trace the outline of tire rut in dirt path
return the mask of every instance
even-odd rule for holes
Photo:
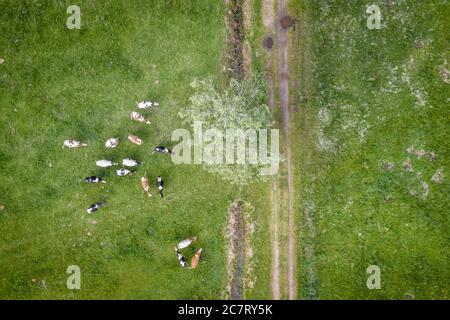
[[[296,299],[297,294],[296,271],[296,232],[293,208],[293,182],[292,161],[290,135],[289,127],[290,125],[289,102],[289,77],[288,54],[288,43],[287,30],[282,27],[279,21],[287,15],[287,0],[278,0],[276,31],[277,43],[277,72],[279,91],[279,98],[282,117],[282,124],[285,135],[286,145],[285,150],[286,156],[287,178],[287,186],[288,192],[287,196],[288,206],[288,268],[288,299],[292,300]]]
[[[279,268],[279,259],[278,218],[278,199],[277,194],[278,190],[277,185],[277,176],[272,177],[272,195],[271,222],[272,252],[271,275],[271,296],[273,300],[280,300]],[[268,33],[264,45],[269,52],[269,54],[266,65],[266,75],[268,99],[269,106],[274,112],[275,108],[274,85],[273,74],[273,56],[272,47],[273,43],[272,34],[274,27],[274,0],[263,0],[262,7],[262,14],[263,24]]]
[[[277,178],[273,176],[272,185],[272,219],[271,217],[272,222],[271,224],[273,228],[273,235],[272,258],[271,285],[272,299],[275,300],[279,300],[280,298],[279,270],[279,251],[278,228],[278,219],[277,186]]]
[[[274,176],[272,180],[272,206],[271,223],[270,223],[272,231],[272,254],[271,277],[271,292],[273,300],[280,300],[279,268],[279,251],[278,228],[278,203],[277,194],[278,190],[277,185],[277,176]],[[267,92],[268,90],[268,102],[271,109],[274,110],[275,106],[274,99],[274,94],[272,73],[272,69],[273,65],[272,56],[269,56],[266,67],[266,78],[268,85]]]

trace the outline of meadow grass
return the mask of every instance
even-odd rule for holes
[[[192,78],[221,73],[224,39],[222,3],[210,1],[150,1],[102,2],[80,1],[82,19],[81,30],[67,30],[66,25],[68,1],[46,1],[32,2],[2,1],[0,5],[0,56],[6,60],[0,67],[0,201],[6,208],[0,212],[0,297],[5,299],[82,298],[194,299],[219,297],[225,281],[225,262],[223,232],[229,203],[238,196],[238,191],[206,172],[199,166],[173,164],[169,157],[150,153],[157,144],[170,145],[171,130],[182,126],[176,112],[188,103]],[[183,253],[189,261],[196,248],[204,247],[204,256],[198,269],[189,272],[180,268],[173,249],[178,241],[196,234],[198,240]],[[116,177],[112,168],[104,169],[95,166],[95,159],[110,159],[118,161],[127,156],[144,161],[136,176]],[[136,108],[135,102],[144,99],[157,100],[162,106],[143,113],[153,122],[149,126],[132,122],[128,114]],[[81,290],[67,290],[65,269],[70,265],[78,265],[81,269]],[[139,176],[145,173],[151,178],[154,197],[149,201],[140,188]],[[86,149],[62,149],[62,142],[70,137],[90,144]],[[166,199],[159,199],[155,191],[157,174],[165,179]],[[81,181],[88,175],[104,176],[108,183],[103,185],[88,185]],[[108,205],[91,215],[86,214],[86,207],[100,200],[105,200]],[[109,137],[120,137],[120,145],[115,149],[105,149],[104,144]],[[142,146],[132,145],[126,138],[131,132],[145,139]]]
[[[6,60],[0,67],[0,203],[6,206],[0,213],[0,299],[90,299],[94,298],[179,299],[219,298],[226,283],[224,231],[229,203],[240,197],[254,206],[255,233],[253,238],[255,286],[244,293],[246,298],[270,299],[270,181],[261,181],[240,190],[194,165],[174,165],[167,156],[150,153],[155,144],[169,145],[172,129],[183,127],[176,113],[187,104],[192,91],[189,85],[194,78],[222,74],[225,45],[222,1],[150,1],[104,2],[80,1],[82,30],[67,30],[66,25],[68,1],[0,2],[0,57]],[[389,6],[383,1],[373,1],[382,8],[382,30],[367,30],[364,1],[296,1],[291,2],[290,13],[296,17],[304,41],[290,51],[290,60],[299,65],[291,69],[291,84],[298,80],[298,92],[291,90],[301,109],[293,114],[292,135],[297,218],[299,222],[298,251],[299,298],[340,299],[354,299],[449,298],[449,258],[448,177],[441,184],[430,181],[439,168],[448,176],[448,88],[439,75],[439,66],[448,63],[448,1],[399,1]],[[252,50],[252,71],[263,71],[266,57],[260,45],[263,34],[259,1],[253,1],[253,25],[246,35]],[[127,156],[146,162],[135,176],[117,177],[112,170],[95,167],[95,159],[120,160]],[[188,260],[200,246],[205,253],[197,270],[181,270],[173,250],[178,241],[196,234],[198,240],[183,252]],[[142,98],[160,101],[160,108],[143,112],[153,123],[148,126],[130,121],[129,114]],[[66,289],[66,269],[70,264],[81,267],[81,290]],[[381,269],[381,290],[367,290],[367,266],[378,265]],[[154,197],[148,200],[141,189],[139,177],[145,173],[151,178]],[[70,137],[89,143],[89,147],[76,150],[62,149],[62,142]],[[157,174],[165,178],[166,198],[160,200],[155,192]],[[91,186],[81,181],[88,175],[104,176],[108,184]],[[436,154],[435,161],[406,152],[410,146]],[[86,214],[86,207],[102,199],[108,204],[92,215]],[[133,146],[125,137],[131,132],[145,139],[144,146]],[[119,147],[110,151],[103,146],[109,137],[121,137]],[[315,231],[305,230],[304,209],[311,211]],[[305,260],[306,244],[314,247],[314,257]],[[409,158],[414,171],[405,171],[403,163]],[[311,283],[310,270],[315,272],[318,281]],[[282,169],[278,177],[284,181],[286,172]]]
[[[449,1],[396,1],[391,6],[382,1],[371,1],[380,6],[382,17],[382,30],[369,30],[366,25],[366,1],[295,1],[294,12],[300,19],[300,27],[308,37],[296,60],[300,67],[301,80],[297,97],[301,112],[296,116],[298,146],[294,148],[296,160],[296,182],[301,235],[299,262],[299,297],[326,299],[449,299],[450,280],[449,261],[449,186],[447,177],[440,183],[434,183],[431,178],[441,168],[448,177],[449,161],[448,106],[449,88],[440,75],[440,66],[448,63],[449,17]],[[365,272],[369,265],[378,265],[381,271],[381,289],[369,290],[365,284],[369,275]],[[307,208],[311,213],[315,230],[308,230],[303,213]],[[313,245],[315,256],[306,260],[304,252],[306,244]],[[422,157],[407,152],[410,146],[428,153]],[[317,281],[312,282],[308,270],[312,262]],[[409,158],[412,164],[412,172],[403,164]],[[436,160],[429,161],[429,152],[436,154]]]

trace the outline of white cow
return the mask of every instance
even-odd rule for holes
[[[183,249],[189,246],[192,242],[196,240],[196,236],[191,237],[193,238],[187,239],[186,239],[180,242],[177,246],[178,249]]]
[[[96,161],[96,165],[100,167],[110,167],[116,165],[118,165],[118,163],[113,162],[110,160],[106,160],[102,159],[104,160],[98,160]]]
[[[129,167],[133,167],[139,165],[144,164],[144,162],[137,161],[129,158],[125,158],[127,159],[123,159],[122,162],[123,165]]]
[[[143,100],[145,101],[137,102],[136,103],[139,109],[147,109],[155,106],[159,106],[159,103],[150,101]]]
[[[117,146],[119,142],[119,138],[110,138],[106,141],[105,146],[108,148],[113,148],[117,147]]]
[[[70,140],[65,140],[63,144],[63,148],[65,146],[69,148],[75,148],[84,147],[88,145],[79,141],[73,140],[68,139]]]

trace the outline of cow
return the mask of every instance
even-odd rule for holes
[[[122,169],[116,170],[116,174],[119,176],[125,176],[131,173],[137,172],[135,171],[137,170],[129,170],[125,168],[120,168]]]
[[[104,203],[99,202],[97,203],[96,203],[90,206],[87,210],[88,213],[92,213],[96,211],[103,206],[104,206]]]
[[[105,146],[108,148],[113,148],[117,147],[117,146],[119,142],[119,138],[110,138],[106,141]]]
[[[85,182],[94,183],[106,183],[106,181],[99,177],[94,176],[90,176],[86,178],[85,177]]]
[[[202,248],[200,248],[195,254],[193,258],[191,260],[191,269],[195,269],[198,265],[201,257],[202,252]]]
[[[158,190],[160,197],[163,198],[163,195],[164,183],[161,176],[158,176],[157,178],[157,182]]]
[[[76,148],[85,147],[88,145],[85,143],[83,143],[79,141],[73,140],[65,140],[63,144],[63,148],[65,146],[69,148]]]
[[[148,191],[150,190],[150,186],[148,177],[144,176],[142,177],[141,178],[141,184],[146,194],[150,197],[152,197],[152,194]]]
[[[154,148],[153,151],[154,152],[165,154],[172,154],[172,152],[169,148],[162,146],[158,146]]]
[[[177,246],[178,249],[183,249],[189,246],[192,242],[196,240],[196,236],[194,236],[188,239],[186,239],[180,242]]]
[[[185,259],[181,253],[179,251],[177,247],[175,247],[175,249],[177,256],[178,260],[180,264],[183,268],[187,266],[187,263]]]
[[[143,140],[140,138],[134,135],[130,135],[132,134],[128,135],[128,139],[134,144],[138,145],[142,145],[143,144]]]
[[[118,165],[118,163],[116,163],[110,160],[106,160],[102,159],[104,160],[98,160],[96,161],[96,165],[100,167],[110,167],[116,165]]]
[[[130,117],[131,119],[136,121],[141,122],[148,124],[151,124],[151,122],[147,120],[146,120],[144,116],[138,112],[133,111],[133,112],[130,113]]]
[[[155,106],[159,106],[159,103],[150,101],[144,100],[145,101],[137,102],[136,103],[139,109],[147,109]]]
[[[122,162],[123,165],[129,167],[133,167],[139,165],[144,164],[144,162],[140,162],[129,158],[125,158],[127,159],[123,159]]]

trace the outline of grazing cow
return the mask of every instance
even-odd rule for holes
[[[172,154],[172,152],[169,148],[162,146],[158,146],[153,149],[153,152],[163,153],[164,154]]]
[[[65,140],[63,144],[63,148],[65,146],[69,148],[78,148],[87,146],[87,144],[83,143],[79,142],[81,141],[71,140]]]
[[[147,109],[155,106],[159,106],[159,103],[150,101],[143,100],[145,101],[137,102],[136,103],[139,109]]]
[[[144,164],[144,162],[141,162],[128,158],[124,159],[123,158],[122,164],[125,166],[132,167],[142,164]]]
[[[186,267],[187,265],[186,261],[182,254],[179,251],[177,247],[175,247],[175,252],[176,250],[178,260],[180,264],[182,267]]]
[[[113,148],[117,147],[117,146],[119,142],[119,138],[110,138],[106,141],[105,146],[108,148]]]
[[[186,239],[180,242],[177,246],[178,249],[183,249],[189,246],[192,242],[196,240],[196,236],[191,237],[190,239]]]
[[[97,203],[96,203],[90,206],[87,210],[88,213],[92,213],[96,211],[104,205],[104,204],[99,202]]]
[[[134,135],[129,135],[128,138],[131,142],[137,145],[141,145],[143,144],[143,140],[138,137]]]
[[[159,175],[157,178],[157,182],[159,194],[162,199],[163,197],[163,195],[164,183],[161,177]]]
[[[131,119],[136,121],[141,122],[148,124],[151,124],[151,122],[147,120],[146,120],[144,116],[138,112],[132,111],[130,114]]]
[[[94,183],[106,183],[106,181],[99,177],[94,176],[90,176],[86,178],[85,177],[85,182]]]
[[[149,192],[150,186],[148,177],[144,176],[142,177],[141,178],[141,184],[146,194],[150,197],[152,197],[152,194]]]
[[[108,167],[116,165],[118,165],[118,163],[113,162],[109,160],[98,160],[97,162],[96,160],[96,165],[100,167]]]
[[[193,258],[191,260],[191,268],[194,269],[198,266],[201,256],[202,252],[202,248],[200,248],[195,254]]]
[[[120,168],[122,169],[116,170],[116,174],[119,176],[124,176],[129,174],[132,173],[136,172],[136,170],[129,170],[124,168]]]

